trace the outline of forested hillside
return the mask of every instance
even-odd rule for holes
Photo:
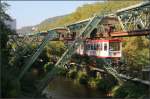
[[[57,27],[58,26],[62,26],[78,21],[83,20],[87,18],[91,17],[95,14],[99,14],[103,12],[108,13],[112,13],[117,10],[121,8],[127,7],[128,6],[133,5],[140,2],[141,1],[112,1],[106,2],[106,1],[102,3],[98,2],[93,4],[86,4],[77,8],[75,11],[65,16],[53,21],[54,22],[42,22],[42,24],[38,25],[38,30],[43,31],[45,31],[51,28]]]
[[[48,26],[46,25],[53,23],[57,20],[62,18],[66,16],[67,15],[61,15],[63,16],[58,16],[50,18],[45,19],[45,20],[38,24],[33,26],[28,26],[22,27],[22,28],[17,30],[17,33],[21,33],[22,34],[33,32],[33,27],[44,26]],[[39,31],[38,29],[37,31]],[[43,28],[44,28],[45,27],[43,27]]]
[[[101,3],[99,2],[92,4],[86,4],[77,8],[75,11],[67,15],[58,16],[46,19],[40,23],[34,26],[24,27],[18,30],[19,33],[23,33],[32,32],[32,27],[38,27],[37,31],[45,31],[51,28],[57,27],[58,26],[62,26],[78,21],[83,20],[87,18],[91,17],[95,14],[97,14],[103,12],[108,13],[112,13],[117,10],[121,8],[127,7],[128,6],[133,5],[140,2],[141,1],[112,1],[106,2],[106,1]]]

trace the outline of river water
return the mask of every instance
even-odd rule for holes
[[[82,85],[73,80],[72,80],[65,78],[58,78],[54,80],[49,83],[49,87],[47,89],[47,97],[51,99],[74,99],[81,98],[79,99],[83,98],[82,99],[90,98],[94,99],[92,98],[106,98],[107,96],[103,93],[95,88],[92,88],[88,86]]]

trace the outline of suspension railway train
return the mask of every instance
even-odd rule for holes
[[[102,25],[98,25],[97,28],[95,28],[87,38],[83,44],[79,46],[77,50],[76,51],[77,54],[82,55],[93,56],[97,58],[121,58],[122,56],[122,40],[116,37],[122,37],[137,36],[148,35],[150,30],[149,29],[141,30],[142,25],[141,27],[138,23],[136,27],[137,27],[137,30],[127,31],[129,32],[123,32],[120,25],[119,21],[116,17],[110,16],[108,16],[104,18],[103,19],[101,22]],[[72,44],[72,42],[80,35],[78,35],[80,31],[84,28],[89,21],[91,19],[87,19],[69,25],[65,28],[63,27],[59,27],[53,30],[56,30],[58,34],[58,39],[56,40],[61,40],[65,42],[68,45]],[[49,33],[47,32],[42,32],[38,34],[40,34],[41,38],[43,38]],[[29,34],[30,36],[35,35],[33,34]],[[115,37],[115,39],[113,38],[109,38],[111,37]],[[69,29],[69,33],[67,33],[68,31]],[[41,39],[40,41],[42,41]]]
[[[122,55],[122,40],[120,39],[107,39],[109,40],[105,39],[96,39],[98,40],[87,39],[83,45],[80,45],[76,52],[77,54],[82,55],[93,56],[97,58],[120,58]]]
[[[116,18],[112,17],[105,17],[102,21],[103,24],[104,22],[104,29],[103,31],[98,28],[98,27],[93,30],[90,35],[86,38],[85,42],[81,45],[80,45],[76,51],[76,53],[83,56],[85,55],[89,56],[93,56],[97,58],[120,58],[122,55],[122,40],[118,38],[110,38],[110,34],[108,33],[115,31],[117,29],[116,26],[115,26],[118,22],[118,20]],[[86,23],[89,21],[87,20],[82,20],[84,21],[80,21],[74,24],[69,25],[68,27],[72,33],[71,37],[72,35],[73,37],[71,38],[76,38],[77,36],[78,31],[79,33],[78,29],[73,29],[74,25],[78,24],[77,28],[81,27]],[[68,43],[70,43],[71,44],[72,42],[68,40],[67,44]],[[114,23],[115,25],[113,25]],[[83,28],[79,28],[81,29]],[[106,37],[103,37],[104,36]]]

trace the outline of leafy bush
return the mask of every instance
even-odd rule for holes
[[[80,84],[87,85],[88,83],[89,78],[88,77],[88,76],[84,74],[80,76],[79,81]]]
[[[97,87],[97,83],[98,83],[100,79],[98,78],[90,77],[88,83],[91,87],[96,88]]]
[[[78,78],[77,77],[77,71],[72,71],[69,73],[69,77],[72,79]]]
[[[118,88],[114,94],[114,97],[119,98],[138,98],[145,95],[146,94],[146,90],[149,88],[145,88],[147,87],[138,83],[128,82],[126,82]]]
[[[98,89],[103,90],[105,92],[107,92],[111,90],[111,85],[108,83],[109,82],[103,79],[99,80],[99,82],[97,84]]]
[[[44,69],[46,73],[47,72],[51,71],[54,66],[54,64],[50,62],[48,62],[48,63],[44,65]]]
[[[54,71],[54,72],[58,72],[58,75],[61,76],[66,77],[68,71],[66,69],[62,68],[58,68],[58,71]],[[53,67],[56,68],[58,67]]]
[[[136,69],[141,70],[142,67],[145,66],[149,65],[149,56],[150,58],[149,51],[149,40],[147,39],[143,36],[139,37],[132,37],[124,39],[127,41],[125,42],[123,42],[123,53],[125,60],[125,61],[127,64],[127,66],[129,66],[131,70]]]
[[[105,78],[104,80],[104,78],[99,80],[97,84],[97,88],[100,90],[102,90],[106,93],[112,90],[112,89],[116,84],[117,86],[117,81],[118,80],[114,79],[114,77],[108,75],[107,77],[109,78]]]

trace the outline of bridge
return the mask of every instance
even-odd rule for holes
[[[103,38],[109,38],[122,37],[141,36],[145,36],[150,37],[150,3],[148,0],[147,2],[143,2],[136,5],[134,5],[130,7],[124,8],[113,13],[102,13],[94,16],[94,17],[77,22],[63,27],[59,27],[52,29],[49,30],[45,32],[37,33],[28,33],[30,34],[25,36],[27,36],[27,38],[33,37],[31,38],[38,37],[43,37],[43,39],[40,44],[35,51],[28,61],[24,64],[23,68],[19,76],[18,75],[18,80],[21,80],[25,74],[35,61],[41,53],[44,48],[44,47],[49,41],[58,40],[64,40],[64,41],[68,40],[72,40],[73,42],[67,49],[55,65],[55,67],[52,71],[47,73],[47,74],[39,84],[38,88],[40,92],[46,87],[50,79],[51,79],[57,75],[57,73],[55,73],[56,69],[63,68],[64,68],[64,65],[68,63],[71,57],[75,52],[80,45],[88,38],[98,38],[96,39]],[[119,82],[123,81],[123,79],[135,81],[142,83],[146,85],[150,86],[150,81],[147,81],[139,79],[138,78],[132,79],[132,77],[128,77],[122,74],[120,74],[108,63],[106,59],[103,59],[105,63],[105,68],[106,72],[112,74]],[[25,53],[27,49],[24,49]]]

